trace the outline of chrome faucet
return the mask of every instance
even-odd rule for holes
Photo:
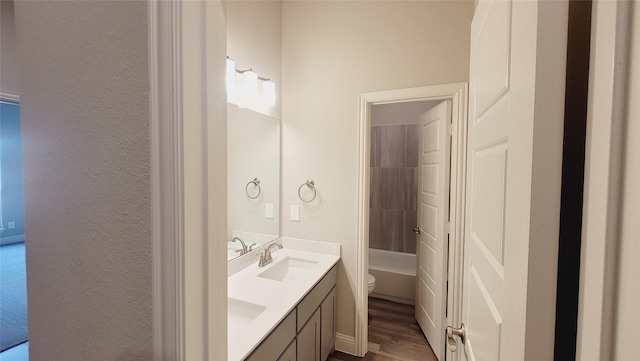
[[[235,242],[236,240],[240,242],[242,246],[242,249],[238,250],[236,250],[236,252],[240,252],[240,255],[243,255],[251,251],[252,251],[252,247],[257,243],[254,243],[252,244],[247,247],[246,243],[239,237],[235,237],[230,241]]]
[[[278,243],[272,243],[265,249],[264,254],[260,254],[260,258],[258,266],[263,267],[267,265],[273,261],[271,254],[271,250],[270,252],[271,247],[276,246],[280,248],[278,249],[283,249],[282,245]]]

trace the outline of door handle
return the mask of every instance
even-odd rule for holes
[[[462,323],[460,328],[455,328],[447,325],[447,345],[451,352],[455,352],[458,347],[456,336],[460,338],[460,340],[464,345],[466,334],[466,329],[464,323]]]
[[[418,227],[415,228],[414,227],[412,231],[417,234],[420,234],[421,232],[420,228]]]

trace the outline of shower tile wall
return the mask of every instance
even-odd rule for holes
[[[417,211],[418,147],[418,124],[398,125],[371,126],[371,158],[370,181],[370,248],[410,253],[416,253],[416,237],[412,230],[417,224]]]

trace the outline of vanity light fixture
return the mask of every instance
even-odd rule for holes
[[[265,79],[263,82],[262,87],[262,100],[263,104],[270,106],[276,105],[275,104],[275,83],[269,79]]]
[[[248,99],[253,100],[258,97],[258,78],[257,73],[251,70],[243,71],[243,86],[244,96]]]
[[[251,69],[239,70],[236,67],[235,61],[227,57],[226,62],[226,79],[227,101],[235,104],[241,107],[252,107],[261,104],[267,106],[275,106],[275,84],[271,79],[261,77]],[[259,93],[259,82],[262,82],[261,93]],[[237,73],[243,74],[241,78],[237,78]]]

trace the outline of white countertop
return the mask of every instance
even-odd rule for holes
[[[258,258],[255,254],[246,256],[254,257],[255,261],[248,266],[236,272],[230,272],[228,279],[228,297],[234,299],[260,306],[266,307],[256,318],[247,323],[228,318],[228,360],[241,360],[247,357],[261,342],[285,317],[340,259],[340,244],[286,238],[276,241],[283,244],[284,248],[271,247],[273,262],[264,267],[258,267]],[[310,262],[310,268],[293,281],[277,281],[257,276],[270,269],[287,258],[291,258]]]

